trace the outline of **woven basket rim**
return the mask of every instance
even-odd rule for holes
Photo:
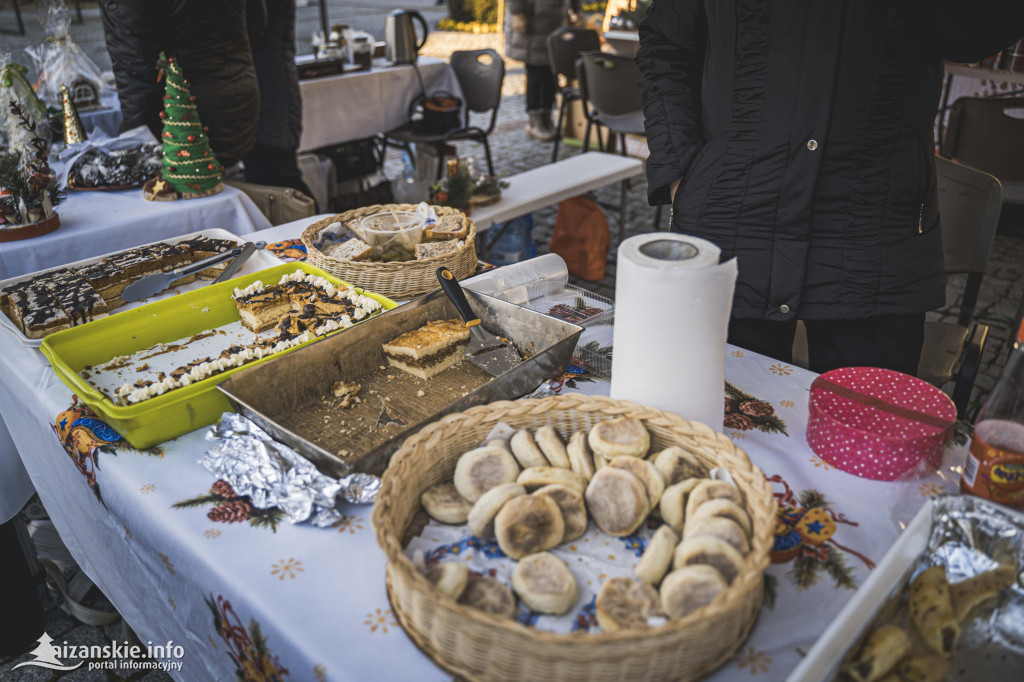
[[[535,399],[521,399],[513,401],[497,401],[448,415],[428,425],[406,440],[394,456],[382,479],[382,484],[372,516],[378,543],[387,555],[386,571],[399,570],[411,575],[418,590],[427,591],[469,621],[517,632],[528,637],[550,643],[573,645],[596,644],[641,638],[647,641],[675,638],[679,631],[687,629],[718,612],[738,606],[751,590],[756,590],[770,561],[769,551],[772,545],[772,524],[767,524],[766,532],[757,535],[758,520],[749,501],[751,496],[760,494],[774,506],[770,484],[758,467],[751,462],[749,456],[726,436],[715,432],[704,424],[630,401],[580,394],[571,394]],[[501,415],[511,406],[532,406],[534,413],[574,409],[584,402],[600,404],[600,408],[590,410],[613,417],[641,411],[649,415],[640,419],[697,431],[706,437],[712,437],[720,447],[732,451],[738,464],[753,474],[754,489],[741,488],[748,499],[748,508],[756,532],[742,570],[722,597],[684,617],[657,627],[596,633],[586,632],[557,633],[527,626],[518,622],[463,605],[437,589],[405,554],[400,537],[392,537],[387,531],[383,522],[386,513],[387,495],[393,484],[389,473],[398,462],[409,456],[417,442],[427,441],[450,428],[456,428],[464,421],[489,414],[496,415],[483,421],[499,421]]]
[[[359,217],[386,211],[390,209],[408,211],[416,209],[418,204],[376,204],[354,209],[314,222],[303,230],[300,238],[308,253],[312,251],[314,255],[338,265],[357,268],[397,269],[412,264],[422,265],[439,264],[460,255],[468,249],[475,249],[476,226],[474,221],[462,212],[451,207],[435,205],[430,206],[439,214],[460,213],[469,228],[462,247],[448,253],[420,260],[385,262],[340,260],[325,254],[314,245],[314,237],[335,222],[347,222]]]

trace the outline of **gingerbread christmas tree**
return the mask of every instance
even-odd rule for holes
[[[162,141],[163,145],[163,162],[161,176],[147,182],[143,189],[145,198],[151,200],[173,200],[179,198],[195,198],[215,194],[222,190],[222,168],[210,148],[206,130],[199,118],[194,96],[190,92],[180,66],[174,58],[167,59],[162,53],[159,64],[166,83],[166,91],[164,97],[164,110],[159,113],[163,123]]]

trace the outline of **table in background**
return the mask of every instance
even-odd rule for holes
[[[115,191],[69,191],[66,201],[57,207],[62,224],[55,232],[36,238],[0,244],[0,280],[124,249],[205,229],[221,228],[240,236],[269,227],[269,221],[244,193],[226,184],[222,192],[209,197],[168,202],[145,201],[139,188]]]
[[[95,138],[97,132],[107,137],[116,137],[120,132],[120,127],[123,120],[119,98],[116,92],[110,91],[105,91],[100,100],[101,107],[95,109],[79,111],[79,115],[86,134],[91,138]]]
[[[388,66],[383,62],[375,60],[372,70],[348,72],[340,75],[300,81],[303,113],[303,128],[299,151],[307,151],[333,144],[370,137],[392,130],[408,121],[410,103],[423,92],[412,65]],[[462,94],[454,72],[446,62],[440,59],[421,56],[417,64],[427,95],[442,90],[461,98]]]
[[[81,415],[62,413],[72,402],[71,392],[56,378],[41,355],[5,335],[0,336],[0,404],[44,505],[75,559],[104,592],[143,641],[181,643],[186,653],[181,679],[234,679],[237,655],[253,656],[255,668],[297,680],[450,680],[410,642],[393,615],[385,589],[385,556],[376,543],[369,506],[347,506],[338,525],[323,529],[290,524],[272,510],[257,511],[197,463],[210,444],[203,428],[147,452],[105,450],[89,460],[71,459],[54,435],[53,420],[59,413],[65,426]],[[725,369],[734,395],[771,404],[778,421],[727,431],[772,480],[777,494],[799,507],[822,507],[838,528],[828,544],[805,546],[796,560],[768,567],[766,602],[750,640],[714,677],[718,680],[783,680],[899,534],[927,496],[956,489],[948,464],[962,464],[965,449],[951,445],[946,452],[946,467],[936,475],[904,483],[879,483],[839,472],[812,453],[805,441],[808,391],[815,374],[729,346]],[[609,384],[569,372],[553,383],[553,391],[607,394]]]

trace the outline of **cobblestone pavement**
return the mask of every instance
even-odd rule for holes
[[[1011,319],[1024,295],[1024,206],[1006,206],[979,297],[976,317],[991,328],[972,402],[976,408],[991,389],[1006,361]],[[526,116],[523,101],[525,77],[521,63],[508,62],[499,117],[490,142],[497,172],[510,175],[550,162],[550,146],[525,137]],[[392,7],[390,0],[328,0],[328,10],[332,22],[344,21],[357,28],[383,36],[383,18]],[[422,53],[446,59],[454,50],[490,47],[503,52],[502,36],[432,31]],[[104,630],[81,625],[55,607],[47,612],[47,632],[56,639],[73,643],[87,643],[121,636],[117,625]],[[83,680],[89,682],[124,679],[104,672],[76,671],[65,676],[36,668],[23,668],[12,674],[11,667],[30,658],[26,655],[0,660],[0,680]],[[85,24],[72,26],[71,34],[102,69],[110,68],[97,8],[84,2]],[[654,230],[654,209],[646,204],[646,181],[641,177],[629,183],[626,237]],[[615,251],[618,226],[615,211],[608,212],[612,241],[605,278],[598,282],[583,282],[574,279],[574,283],[609,297],[614,297]],[[554,205],[533,213],[534,237],[540,253],[546,253],[558,208]],[[947,306],[928,315],[931,320],[955,321],[964,287],[965,275],[949,277]],[[23,46],[39,44],[42,32],[32,19],[31,5],[26,12],[29,36],[0,36],[0,52],[9,51],[21,56]],[[312,5],[298,8],[297,35],[301,50],[308,49],[308,37],[319,22],[316,1]],[[428,0],[413,0],[402,5],[420,10],[432,25],[445,14]],[[619,186],[612,186],[595,193],[596,200],[611,204],[619,203]],[[384,165],[390,177],[400,177],[401,164],[397,153],[390,152]],[[163,673],[153,672],[126,678],[148,682],[170,679]],[[6,25],[14,21],[9,11],[0,10],[0,24]],[[475,145],[466,143],[459,153],[476,156]],[[579,153],[577,149],[565,148],[559,158]],[[666,212],[661,229],[668,225]]]

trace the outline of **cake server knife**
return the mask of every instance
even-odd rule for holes
[[[144,277],[129,285],[122,291],[120,298],[126,302],[140,301],[150,297],[170,287],[172,283],[192,274],[199,272],[210,266],[229,259],[239,257],[247,252],[246,258],[259,246],[248,241],[245,245],[241,245],[210,257],[178,268],[172,271],[162,273],[158,273]]]
[[[436,272],[441,287],[465,322],[471,334],[465,357],[490,375],[497,376],[509,370],[522,361],[519,354],[507,339],[503,339],[484,329],[479,318],[472,309],[461,286],[449,269],[443,266]]]

